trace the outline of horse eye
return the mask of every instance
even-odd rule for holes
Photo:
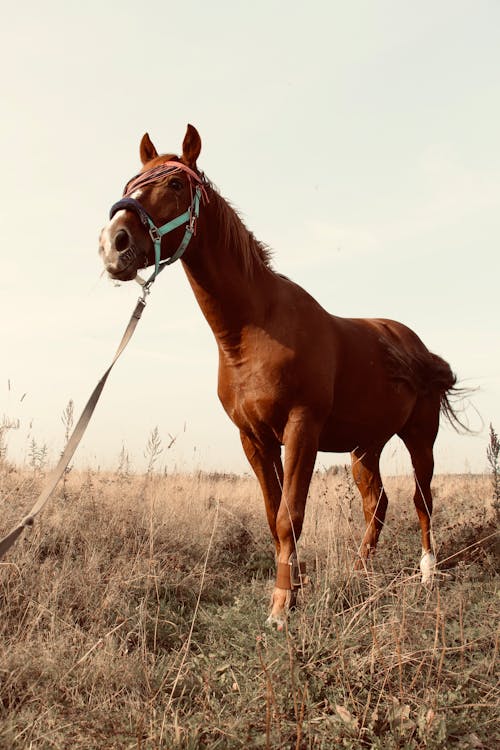
[[[173,178],[167,185],[175,191],[179,191],[183,188],[183,184],[181,180]]]

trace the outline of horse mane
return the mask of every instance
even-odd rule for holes
[[[224,198],[220,194],[216,187],[205,177],[204,184],[208,191],[210,207],[214,214],[220,237],[225,247],[241,261],[242,268],[248,276],[252,277],[256,268],[261,265],[273,271],[271,263],[272,253],[270,248],[264,243],[256,239],[253,233],[246,227],[237,210]]]

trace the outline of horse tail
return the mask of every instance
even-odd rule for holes
[[[389,374],[394,380],[404,382],[420,396],[433,395],[439,394],[440,411],[456,431],[468,433],[473,432],[463,420],[459,414],[464,411],[463,402],[472,393],[474,389],[465,388],[457,385],[457,378],[446,361],[439,356],[429,351],[417,336],[409,329],[405,329],[412,339],[412,346],[401,346],[394,335],[391,340],[386,336],[381,340],[384,348]],[[458,408],[455,404],[458,400],[463,406]]]
[[[462,402],[473,390],[457,386],[457,378],[451,369],[450,365],[438,355],[429,352],[429,359],[427,365],[426,381],[427,389],[439,393],[440,397],[440,410],[453,428],[458,432],[471,432],[470,428],[459,415],[459,411],[452,401],[458,400]]]

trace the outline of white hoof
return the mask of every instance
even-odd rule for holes
[[[275,629],[280,632],[284,629],[286,620],[285,616],[278,616],[271,613],[265,622],[266,626],[272,629]]]
[[[435,573],[436,565],[436,558],[432,552],[422,550],[422,557],[420,563],[420,568],[422,576],[421,581],[423,585],[427,585],[432,584],[433,578]]]

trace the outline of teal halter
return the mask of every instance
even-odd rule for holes
[[[137,214],[142,223],[148,231],[154,246],[155,262],[155,270],[143,286],[143,292],[147,292],[160,272],[166,267],[182,257],[191,239],[196,233],[196,227],[199,214],[201,199],[208,199],[201,177],[195,172],[180,162],[167,162],[142,173],[132,179],[127,185],[124,192],[125,196],[110,208],[110,219],[120,210],[130,210]],[[141,187],[156,181],[167,174],[181,170],[187,172],[192,189],[192,179],[197,182],[189,208],[182,214],[162,225],[157,227],[151,217],[139,201],[129,195]],[[161,259],[161,238],[186,223],[184,235],[176,251],[169,258]]]
[[[166,266],[170,265],[182,257],[192,237],[196,232],[196,226],[199,215],[201,192],[199,185],[195,190],[191,204],[189,209],[179,216],[159,227],[155,225],[151,218],[147,215],[149,227],[149,234],[153,242],[155,255],[155,269],[153,273],[146,282],[145,287],[149,288],[157,276]],[[170,257],[163,260],[161,258],[161,241],[163,236],[178,228],[187,221],[183,238],[174,254]]]

